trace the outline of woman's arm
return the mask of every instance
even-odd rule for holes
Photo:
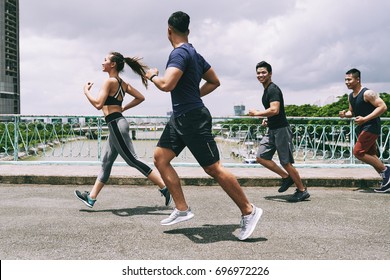
[[[87,82],[84,86],[84,93],[89,101],[96,109],[101,110],[103,107],[109,93],[110,87],[110,83],[108,79],[107,81],[105,81],[99,93],[97,98],[93,97],[90,91],[93,85],[93,82]]]
[[[138,90],[134,88],[129,84],[127,84],[126,93],[127,93],[135,98],[134,99],[122,107],[122,112],[134,107],[141,103],[145,100],[145,98]]]

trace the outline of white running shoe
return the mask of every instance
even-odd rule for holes
[[[253,209],[253,210],[251,214],[244,216],[242,216],[240,225],[241,229],[238,237],[240,241],[241,240],[244,240],[248,238],[253,232],[256,226],[262,215],[263,211],[261,208],[259,208],[255,207],[252,203]]]
[[[190,208],[189,208],[185,211],[181,211],[176,208],[175,208],[173,212],[171,213],[169,217],[161,221],[161,225],[172,225],[181,222],[186,221],[194,217],[194,214],[192,213]]]

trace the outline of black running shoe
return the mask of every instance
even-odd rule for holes
[[[390,184],[390,167],[388,166],[386,166],[386,170],[380,174],[383,180],[381,186],[381,188],[385,188],[389,186]]]
[[[165,188],[159,190],[161,194],[161,196],[164,196],[165,198],[165,206],[169,206],[171,204],[172,198],[172,197],[167,187],[163,187]]]
[[[306,189],[303,191],[298,190],[300,189],[296,189],[295,193],[287,200],[290,202],[298,202],[303,201],[309,198],[310,196]]]
[[[288,188],[294,184],[294,182],[290,176],[286,178],[282,178],[282,184],[278,191],[280,193],[284,192],[289,189]]]
[[[381,188],[377,188],[373,190],[378,193],[383,193],[390,192],[390,184],[386,185],[388,186],[381,186]]]

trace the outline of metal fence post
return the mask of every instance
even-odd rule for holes
[[[350,159],[350,164],[354,164],[355,160],[355,158],[353,154],[353,151],[355,143],[355,131],[354,122],[354,118],[350,118],[350,129],[351,133],[350,146],[351,156],[350,154],[351,161]]]
[[[19,134],[18,132],[19,128],[19,124],[20,116],[15,116],[14,121],[14,161],[18,161],[19,147],[18,143],[19,139]]]
[[[97,130],[98,134],[97,132],[98,144],[98,160],[101,161],[101,157],[102,141],[102,119],[100,116],[97,121],[97,126],[98,126]]]

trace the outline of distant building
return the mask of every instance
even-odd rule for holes
[[[0,114],[20,114],[20,78],[19,55],[19,0],[0,0]]]
[[[237,116],[241,116],[245,115],[245,106],[243,105],[235,105],[234,108],[234,115]]]

